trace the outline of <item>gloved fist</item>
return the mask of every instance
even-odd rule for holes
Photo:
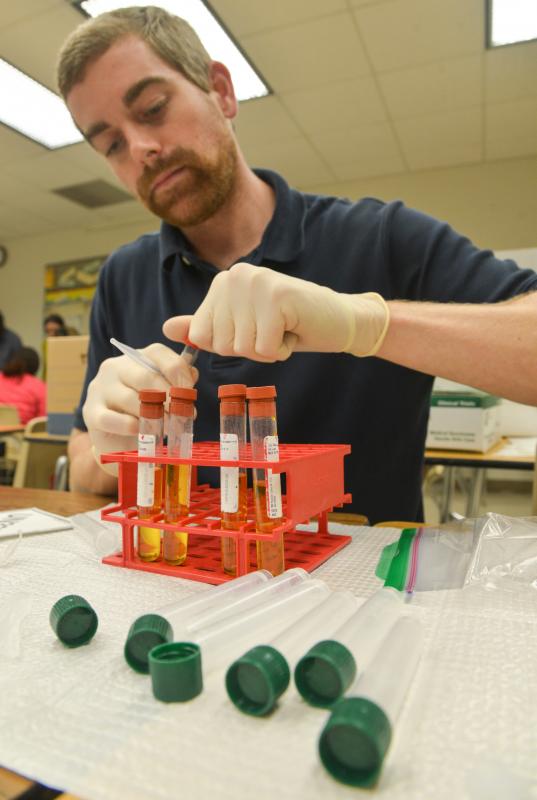
[[[189,365],[176,352],[161,344],[153,344],[139,351],[146,356],[161,370],[162,376],[146,369],[124,355],[108,359],[101,363],[98,373],[88,387],[87,397],[83,409],[83,416],[91,439],[94,456],[99,464],[100,453],[136,449],[137,445],[139,402],[138,394],[141,389],[152,389],[166,391],[172,386],[192,387],[198,379],[198,371]],[[116,464],[100,465],[104,470],[116,475],[117,469]]]
[[[347,352],[357,356],[375,355],[383,340],[389,323],[389,312],[385,301],[376,293],[356,294],[341,294],[320,285],[278,273],[269,269],[240,262],[215,277],[205,299],[193,316],[173,317],[165,323],[163,329],[168,338],[178,341],[189,340],[202,349],[224,355],[236,355],[263,362],[272,362],[286,359],[295,351],[328,352]]]

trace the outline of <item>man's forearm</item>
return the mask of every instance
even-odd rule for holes
[[[494,304],[443,304],[394,301],[388,303],[390,310],[390,324],[384,341],[377,354],[380,358],[429,374],[457,381],[526,404],[537,405],[537,292],[505,302]]]
[[[95,493],[106,495],[115,495],[117,490],[117,479],[100,468],[93,455],[89,435],[81,431],[72,431],[68,449],[69,461],[69,490]]]

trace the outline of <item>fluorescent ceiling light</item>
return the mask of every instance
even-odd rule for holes
[[[489,47],[495,47],[537,39],[537,0],[489,0]]]
[[[212,59],[224,63],[230,70],[238,100],[246,100],[267,95],[270,91],[257,73],[204,3],[200,0],[161,0],[152,3],[188,21],[196,31]],[[107,11],[134,5],[146,5],[126,0],[75,0],[85,13],[93,17]]]
[[[82,141],[82,136],[75,126],[67,109],[60,97],[44,86],[2,59],[0,59],[0,122],[10,127],[50,149],[54,149]]]

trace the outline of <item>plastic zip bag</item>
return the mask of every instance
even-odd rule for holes
[[[385,585],[407,592],[460,588],[464,587],[469,567],[472,561],[479,533],[472,520],[463,520],[444,527],[432,528],[421,527],[404,529],[398,541],[384,548],[376,572],[377,576],[385,581]]]
[[[514,518],[492,513],[475,520],[477,539],[476,546],[465,580],[465,585],[478,583],[494,589],[500,582],[522,584],[537,589],[537,518]]]

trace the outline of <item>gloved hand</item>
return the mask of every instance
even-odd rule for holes
[[[281,274],[267,268],[240,263],[216,275],[206,297],[193,316],[174,317],[166,321],[162,330],[168,338],[179,341],[189,340],[202,349],[224,355],[236,355],[264,362],[285,360],[295,351],[330,352],[345,352],[358,356],[374,355],[381,345],[389,325],[389,310],[384,300],[376,293],[354,294],[342,294],[317,284]]]
[[[117,464],[100,464],[100,453],[136,449],[137,443],[139,408],[138,392],[142,389],[152,389],[168,391],[171,386],[193,387],[198,378],[198,371],[190,366],[175,352],[164,345],[156,343],[140,350],[141,354],[145,355],[162,371],[162,376],[146,369],[124,355],[108,359],[101,363],[98,373],[88,387],[87,397],[83,409],[83,415],[92,443],[94,456],[102,468],[111,474],[117,474]]]

